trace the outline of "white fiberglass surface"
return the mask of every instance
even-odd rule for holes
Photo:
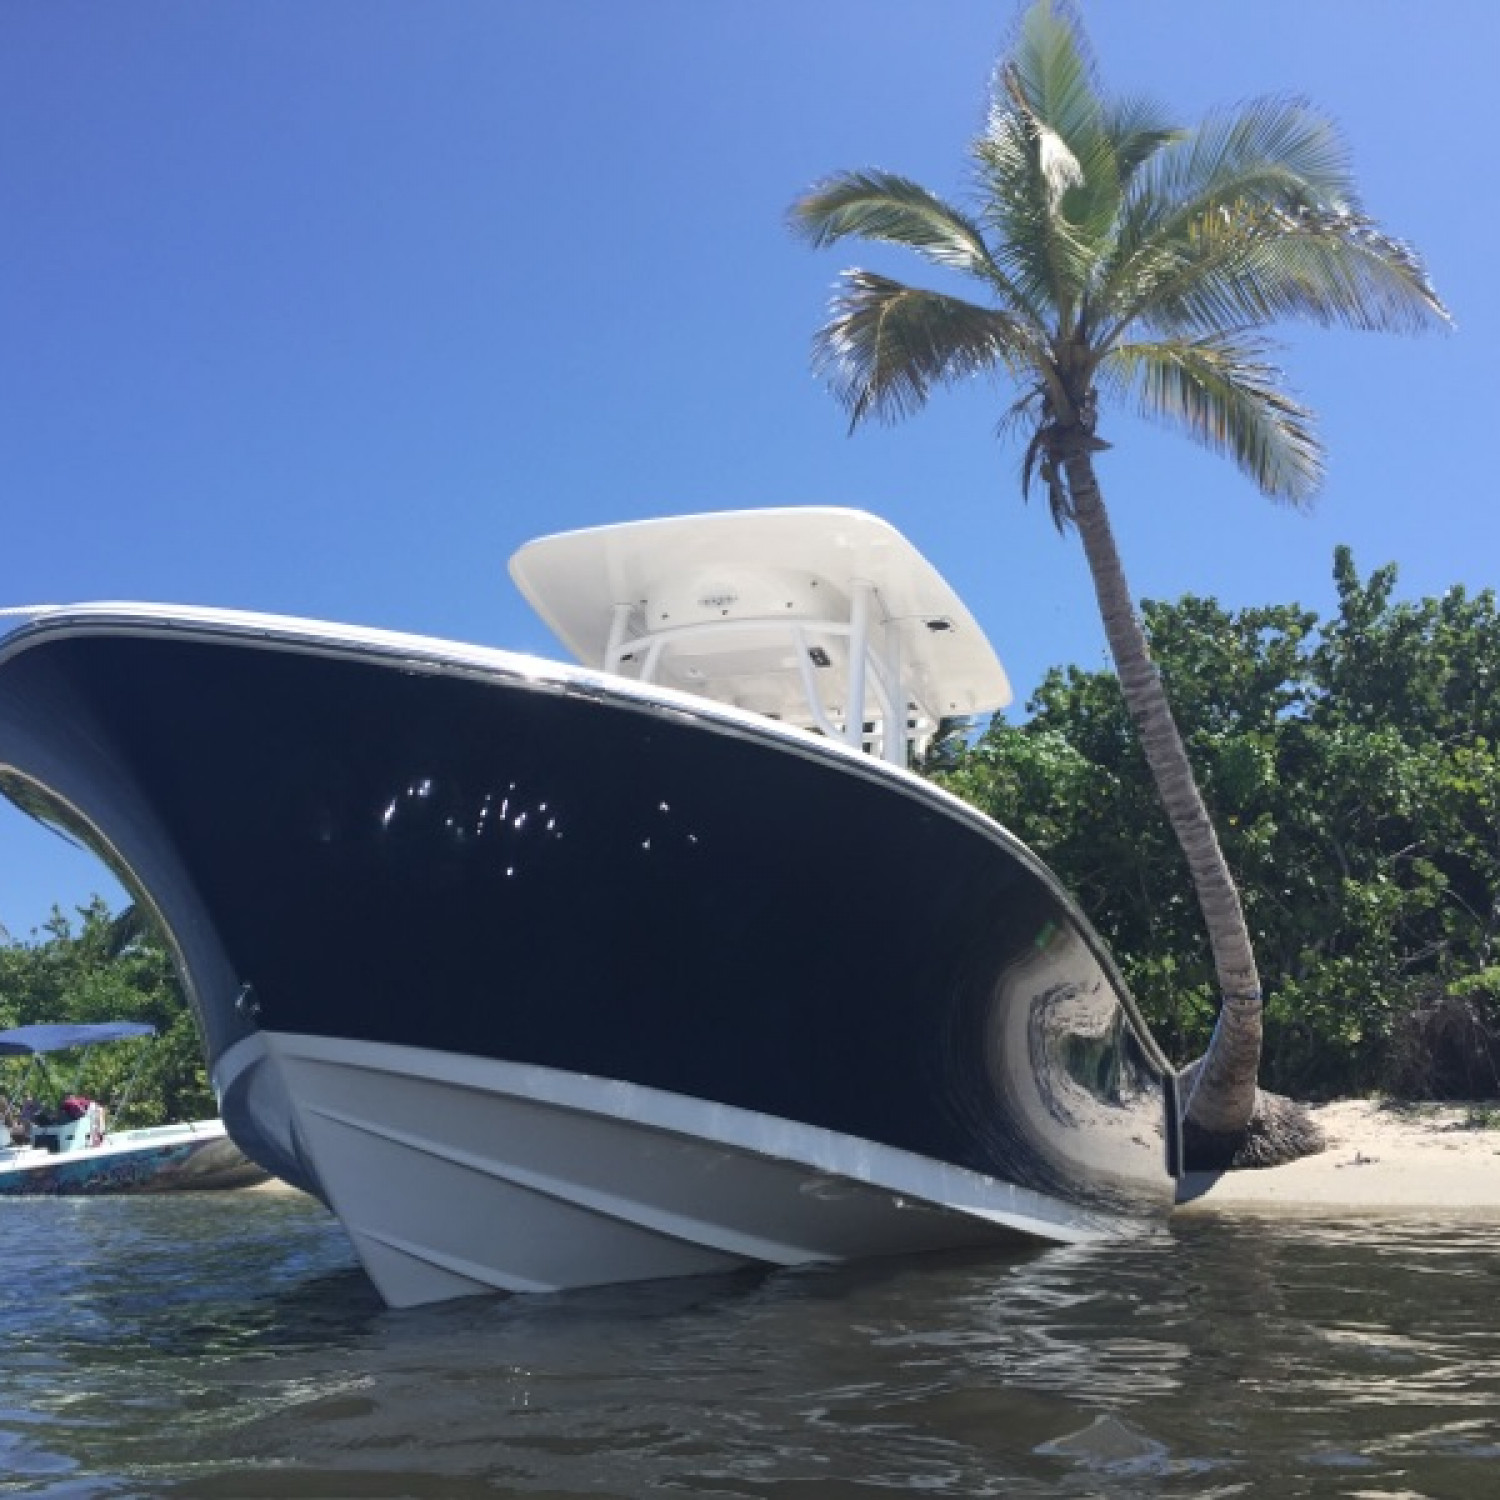
[[[1097,1218],[1028,1190],[871,1142],[662,1091],[540,1067],[371,1043],[260,1033],[225,1055],[216,1082],[231,1100],[254,1070],[274,1069],[279,1087],[259,1094],[289,1098],[293,1133],[324,1194],[387,1300],[398,1306],[488,1290],[532,1291],[711,1271],[745,1263],[793,1264],[977,1244],[1020,1236],[1071,1243],[1101,1233]]]

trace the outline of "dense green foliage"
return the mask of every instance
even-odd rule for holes
[[[1336,553],[1337,614],[1326,622],[1294,604],[1230,612],[1204,597],[1143,607],[1148,633],[1244,900],[1267,989],[1265,1083],[1301,1095],[1382,1089],[1426,1095],[1495,1093],[1500,1087],[1500,620],[1492,592],[1397,602],[1394,566],[1360,579],[1348,550]],[[1145,1010],[1174,1056],[1194,1057],[1204,1045],[1217,1009],[1212,967],[1183,862],[1159,808],[1114,676],[1070,667],[1049,673],[1021,726],[998,722],[940,778],[957,793],[994,814],[1048,859],[1113,946]]]
[[[56,909],[39,937],[0,945],[0,1027],[49,1022],[145,1021],[157,1026],[157,1037],[87,1049],[82,1078],[77,1078],[77,1057],[57,1053],[50,1067],[55,1082],[70,1086],[78,1080],[83,1092],[106,1103],[115,1102],[132,1074],[135,1080],[123,1126],[132,1127],[213,1116],[217,1110],[206,1076],[200,1039],[176,978],[169,955],[157,935],[134,918],[134,910],[115,918],[99,897],[77,911],[77,923]],[[15,1094],[28,1065],[27,1059],[0,1059],[0,1092]]]

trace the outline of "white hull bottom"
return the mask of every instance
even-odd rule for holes
[[[974,1172],[853,1137],[683,1095],[545,1068],[393,1045],[260,1032],[221,1057],[214,1078],[232,1133],[293,1145],[385,1300],[396,1308],[493,1291],[532,1292],[725,1271],[751,1264],[786,1266],[1032,1239],[1071,1243],[1117,1228],[1088,1211]]]

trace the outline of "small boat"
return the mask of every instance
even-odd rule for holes
[[[98,604],[32,609],[0,643],[0,793],[95,850],[163,923],[200,1026],[228,1133],[251,1158],[335,1211],[389,1304],[1016,1242],[1071,1242],[1129,1230],[1170,1210],[1177,1160],[1176,1082],[1099,937],[1047,867],[1009,832],[911,770],[946,719],[989,713],[1010,697],[1003,667],[953,589],[894,528],[864,512],[814,507],[676,517],[547,536],[515,554],[511,577],[578,664],[347,625],[176,605]]]
[[[112,1129],[107,1108],[77,1091],[55,1087],[45,1061],[53,1053],[86,1054],[92,1047],[154,1035],[155,1028],[145,1023],[116,1022],[87,1024],[36,1024],[0,1031],[0,1058],[26,1058],[31,1061],[24,1079],[2,1105],[4,1135],[0,1137],[0,1196],[115,1194],[234,1188],[265,1180],[268,1173],[244,1156],[228,1137],[219,1119],[126,1130]],[[128,1084],[117,1109],[128,1104]]]

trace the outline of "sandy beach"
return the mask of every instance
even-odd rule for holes
[[[1348,1100],[1314,1106],[1312,1112],[1328,1136],[1329,1148],[1318,1155],[1278,1168],[1217,1174],[1193,1174],[1183,1181],[1180,1213],[1225,1212],[1293,1212],[1307,1214],[1470,1212],[1500,1218],[1500,1106],[1396,1105],[1371,1100]]]

